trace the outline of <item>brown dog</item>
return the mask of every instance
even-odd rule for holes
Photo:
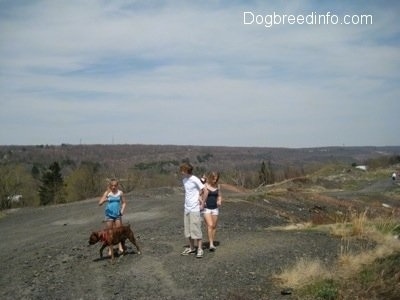
[[[106,229],[96,232],[92,232],[89,238],[89,245],[93,245],[99,242],[103,242],[102,246],[100,249],[100,257],[103,258],[103,251],[108,245],[111,252],[111,258],[113,262],[114,256],[113,246],[122,243],[123,248],[125,253],[126,248],[125,247],[125,240],[128,239],[137,249],[139,254],[141,254],[141,251],[137,243],[133,232],[129,225],[123,225],[123,226]]]

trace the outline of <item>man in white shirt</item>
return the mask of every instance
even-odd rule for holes
[[[205,187],[198,177],[192,174],[193,170],[193,166],[188,163],[183,163],[180,167],[180,171],[183,177],[182,180],[185,192],[184,211],[184,236],[189,239],[189,247],[184,250],[181,254],[183,255],[187,255],[196,253],[197,258],[203,258],[202,239],[202,220],[200,211],[203,209],[204,205],[201,195],[203,195]]]

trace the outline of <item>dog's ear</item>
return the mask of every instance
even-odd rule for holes
[[[95,236],[96,238],[98,236],[98,232],[93,230],[93,231],[90,232],[89,235],[91,237]]]

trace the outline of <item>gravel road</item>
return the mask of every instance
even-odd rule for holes
[[[300,257],[319,258],[328,263],[337,256],[340,241],[322,233],[309,231],[279,231],[265,230],[270,227],[287,224],[287,220],[267,209],[268,203],[263,200],[248,202],[243,195],[226,193],[217,234],[218,247],[216,252],[206,251],[203,259],[197,259],[193,256],[181,256],[180,254],[187,242],[183,235],[183,191],[178,188],[164,188],[143,192],[136,192],[127,195],[128,204],[124,222],[132,225],[142,248],[142,255],[136,254],[134,246],[127,242],[128,254],[117,258],[115,264],[111,264],[109,258],[100,260],[98,253],[100,245],[88,246],[88,238],[91,231],[102,229],[103,208],[97,206],[97,199],[90,199],[83,202],[36,208],[25,208],[10,210],[0,220],[1,240],[0,247],[1,255],[0,299],[7,299],[285,299],[291,299],[291,295],[281,295],[282,287],[276,286],[270,275],[295,262]]]

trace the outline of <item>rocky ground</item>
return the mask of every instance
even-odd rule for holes
[[[132,245],[128,242],[128,254],[117,258],[113,265],[109,258],[99,259],[98,251],[101,245],[88,246],[88,238],[91,231],[102,228],[103,207],[97,207],[97,199],[90,199],[82,202],[37,208],[21,208],[8,211],[0,219],[1,240],[0,247],[1,258],[0,299],[290,299],[294,299],[294,295],[281,295],[282,287],[273,279],[273,275],[302,257],[313,257],[329,263],[339,256],[340,240],[321,232],[295,230],[289,231],[269,230],[276,226],[283,226],[295,222],[308,221],[312,214],[309,210],[321,199],[304,201],[292,190],[293,199],[279,196],[249,198],[247,194],[229,190],[224,191],[225,200],[221,212],[218,230],[218,247],[216,252],[205,251],[203,259],[197,259],[193,256],[180,256],[187,242],[183,236],[183,191],[179,188],[163,188],[147,191],[137,191],[127,196],[128,205],[124,220],[133,227],[142,249],[142,254],[138,255]]]

